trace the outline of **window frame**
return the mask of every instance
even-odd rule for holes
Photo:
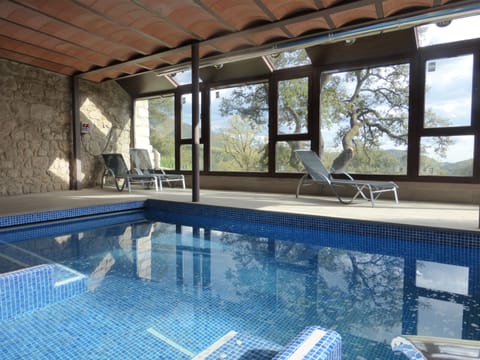
[[[291,178],[298,178],[299,173],[288,173],[276,172],[276,143],[283,141],[310,141],[312,149],[317,152],[320,148],[320,77],[323,71],[348,71],[364,67],[375,67],[406,63],[410,65],[410,73],[407,171],[406,175],[380,175],[354,174],[358,179],[368,179],[444,183],[480,183],[480,38],[460,42],[435,45],[400,54],[392,55],[371,59],[349,60],[335,64],[318,65],[305,65],[300,67],[277,70],[267,75],[245,78],[238,78],[226,81],[200,84],[201,108],[201,137],[200,142],[204,147],[203,169],[201,173],[210,175]],[[256,82],[267,82],[269,87],[268,92],[268,122],[269,126],[268,137],[268,172],[240,172],[210,171],[210,90],[218,88],[233,87]],[[473,53],[473,75],[471,121],[471,126],[436,128],[424,128],[425,82],[425,72],[426,62],[437,58],[461,56]],[[472,176],[465,177],[445,176],[419,176],[420,148],[421,138],[427,136],[457,136],[460,135],[474,135],[474,155]],[[308,118],[307,133],[297,134],[278,134],[278,82],[301,77],[308,77]],[[167,94],[175,94],[175,171],[181,171],[180,156],[180,145],[192,144],[192,139],[181,139],[181,96],[192,91],[191,84],[172,89],[148,95],[149,98]],[[132,99],[133,104],[138,99]]]
[[[413,81],[415,81],[415,90],[417,91],[414,95],[417,100],[416,103],[415,120],[412,124],[411,133],[414,143],[409,144],[409,170],[408,177],[420,182],[423,181],[445,183],[476,183],[480,182],[480,100],[479,96],[480,76],[480,52],[479,47],[480,39],[476,39],[455,43],[451,43],[429,46],[418,50],[417,61],[417,75]],[[427,62],[432,60],[455,57],[473,54],[473,62],[471,112],[471,121],[470,126],[440,127],[433,128],[425,127],[424,122],[426,79],[426,72]],[[422,138],[427,137],[452,136],[461,136],[468,135],[474,136],[473,163],[472,176],[445,176],[419,175],[420,165],[420,143]]]

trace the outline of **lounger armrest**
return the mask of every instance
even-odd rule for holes
[[[340,178],[340,179],[345,177],[346,178],[349,180],[353,181],[355,180],[349,173],[345,172],[339,172],[337,173],[333,172],[329,174],[332,179],[338,178],[336,179]],[[336,175],[339,177],[334,177],[334,175]]]

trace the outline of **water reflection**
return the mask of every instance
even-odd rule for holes
[[[81,232],[59,238],[31,240],[15,244],[15,248],[36,253],[90,275],[91,289],[96,289],[110,276],[119,276],[157,283],[165,290],[205,299],[214,304],[216,311],[229,315],[237,325],[259,333],[265,337],[285,344],[307,325],[317,324],[337,330],[344,337],[344,351],[369,358],[368,352],[389,348],[390,339],[400,334],[415,334],[470,339],[480,339],[479,285],[480,281],[479,250],[404,241],[339,237],[334,241],[318,239],[314,245],[289,241],[279,238],[261,237],[203,228],[156,222],[139,221],[134,223],[111,226],[107,228]],[[2,247],[2,253],[9,255],[8,250]]]

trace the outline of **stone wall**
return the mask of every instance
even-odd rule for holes
[[[69,189],[69,173],[71,106],[70,83],[69,78],[5,60],[0,60],[0,106],[2,110],[0,132],[0,195],[9,195],[60,190]]]
[[[103,171],[103,162],[101,158],[101,153],[122,153],[128,165],[129,163],[129,150],[131,141],[130,130],[132,108],[130,96],[115,82],[108,82],[100,84],[96,84],[85,81],[80,82],[80,119],[82,123],[88,123],[90,127],[89,133],[81,136],[81,145],[82,177],[81,182],[82,187],[93,187],[99,185],[101,180],[101,175]]]
[[[0,196],[64,190],[70,189],[70,159],[72,152],[72,104],[71,81],[69,77],[37,69],[33,67],[5,60],[0,60],[0,107],[2,111],[0,117]],[[128,153],[130,139],[131,100],[127,93],[116,83],[95,84],[85,81],[80,81],[80,89],[81,121],[90,124],[90,134],[83,136],[81,148],[82,172],[81,187],[95,186],[99,181],[102,170],[99,154],[103,151]]]

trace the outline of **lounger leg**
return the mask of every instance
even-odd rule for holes
[[[371,199],[371,203],[372,209],[375,205],[375,198],[374,194],[370,185],[368,185],[369,190]]]
[[[366,186],[367,185],[362,185],[361,187],[358,185],[356,185],[357,192],[353,198],[352,199],[352,203],[360,194],[362,197],[362,198],[368,201],[369,199],[364,193],[363,191]]]
[[[300,189],[303,184],[304,180],[310,175],[306,174],[304,175],[303,175],[301,179],[300,178],[299,182],[297,186],[296,193],[296,198],[298,198],[299,197]]]

